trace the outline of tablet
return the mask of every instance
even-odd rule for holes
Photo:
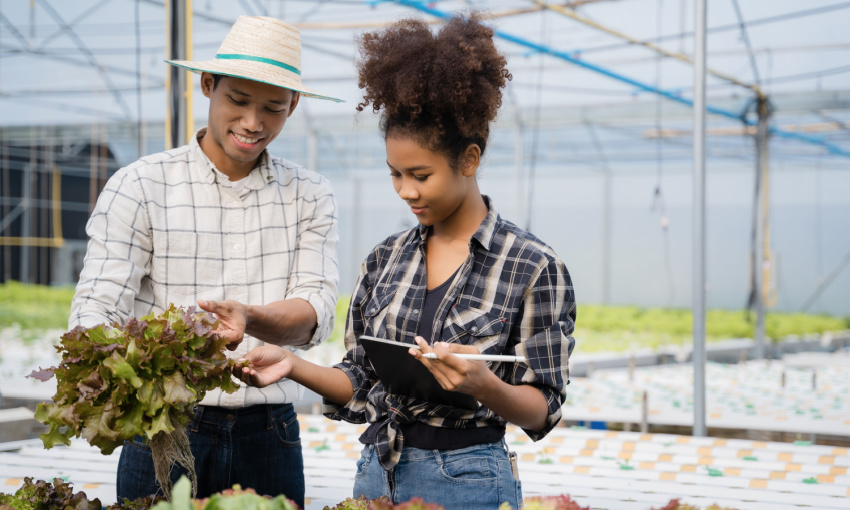
[[[399,394],[434,403],[456,407],[474,411],[478,409],[479,405],[474,397],[463,393],[445,390],[424,365],[408,352],[411,347],[419,348],[415,345],[363,335],[358,338],[373,368],[389,393]]]

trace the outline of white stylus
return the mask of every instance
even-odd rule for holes
[[[515,362],[526,362],[526,358],[522,356],[506,355],[469,354],[459,353],[452,353],[453,355],[463,359],[471,360],[490,361]],[[435,352],[431,352],[427,353],[423,353],[422,356],[429,359],[439,359]]]

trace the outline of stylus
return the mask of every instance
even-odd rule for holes
[[[526,358],[522,356],[506,355],[469,354],[459,353],[452,353],[456,356],[462,359],[472,360],[489,361],[516,362],[526,362]],[[422,354],[423,357],[430,359],[439,359],[436,353],[432,352]]]

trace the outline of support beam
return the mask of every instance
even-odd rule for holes
[[[494,34],[500,38],[524,47],[562,59],[575,65],[629,85],[646,92],[656,94],[678,103],[693,107],[694,101],[681,96],[676,92],[659,88],[625,76],[602,67],[577,58],[568,52],[560,51],[495,29]],[[776,128],[770,127],[771,134],[782,137],[822,146],[833,154],[846,157],[850,157],[849,151],[823,138],[799,133],[787,133]],[[454,14],[429,7],[425,2],[414,0],[394,0],[400,5],[412,8],[430,15],[445,19],[452,18]],[[748,124],[752,123],[740,113],[706,105],[705,112],[733,119]]]
[[[756,202],[754,252],[754,276],[752,294],[756,316],[755,332],[756,354],[757,359],[764,358],[766,354],[765,337],[765,303],[766,299],[765,286],[769,272],[766,239],[770,236],[767,231],[769,210],[768,203],[769,155],[768,144],[769,132],[768,128],[770,113],[769,104],[765,98],[757,101],[756,105],[758,120],[758,127],[755,140],[756,148],[756,187],[757,193]]]
[[[563,5],[553,4],[539,0],[531,0],[543,9],[551,10],[586,25],[608,34],[627,41],[635,45],[643,46],[664,56],[676,59],[689,64],[694,64],[694,60],[690,57],[682,53],[672,52],[651,42],[641,40],[610,28],[579,14],[574,10]],[[759,97],[763,97],[764,93],[758,85],[746,83],[728,74],[712,69],[706,68],[706,73],[710,74],[718,78],[751,90]]]
[[[801,124],[788,124],[780,126],[779,129],[790,132],[798,132],[802,133],[821,132],[850,131],[850,123],[837,120],[833,120],[829,122],[824,122]],[[712,136],[756,136],[758,131],[758,125],[753,126],[725,127],[707,129],[706,134]],[[689,137],[693,137],[693,132],[689,130],[679,130],[667,128],[661,129],[651,128],[644,131],[643,136],[649,139],[658,138]]]
[[[63,26],[61,25],[57,31],[41,40],[39,45],[35,50],[41,50],[46,49],[49,43],[57,37],[70,30],[81,21],[87,18],[101,7],[112,0],[101,0],[99,3],[91,7]]]
[[[126,119],[132,118],[129,108],[122,95],[117,89],[109,74],[104,69],[100,64],[95,56],[73,29],[59,14],[50,4],[47,0],[37,0],[42,7],[67,34],[77,47],[81,53],[85,56],[91,66],[95,68],[100,75],[105,84],[111,92],[114,99],[121,109]]]
[[[601,285],[602,295],[601,302],[606,305],[610,304],[611,275],[612,203],[612,178],[610,166],[602,144],[597,135],[595,127],[592,122],[585,118],[584,122],[603,167],[602,212],[602,254]]]
[[[705,170],[706,82],[706,32],[707,0],[696,0],[695,12],[694,86],[693,187],[693,291],[692,309],[693,321],[693,352],[692,359],[694,374],[694,415],[693,436],[707,436],[706,420],[705,369],[706,354],[705,349],[706,324],[705,287],[705,262],[706,258],[705,237]]]
[[[167,113],[165,126],[166,134],[166,149],[175,148],[187,143],[193,131],[192,106],[191,108],[192,86],[189,71],[179,67],[168,65],[166,80]],[[166,53],[169,60],[191,60],[191,0],[169,0],[165,3],[166,13]]]

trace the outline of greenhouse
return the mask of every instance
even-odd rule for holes
[[[556,425],[541,438],[480,402],[482,414],[504,426],[503,444],[515,455],[524,508],[662,509],[747,509],[846,508],[850,492],[850,378],[850,42],[846,38],[850,1],[484,0],[238,0],[35,0],[0,3],[0,481],[0,508],[33,480],[63,480],[106,508],[121,509],[117,476],[122,451],[150,430],[117,419],[131,408],[101,417],[116,437],[105,440],[91,429],[91,415],[62,419],[60,395],[90,398],[92,388],[111,380],[140,403],[158,402],[148,383],[164,389],[163,362],[155,366],[160,379],[139,383],[115,364],[157,347],[133,324],[159,324],[168,305],[197,306],[183,318],[191,349],[225,345],[205,324],[214,315],[199,308],[198,300],[269,307],[287,293],[312,306],[316,347],[293,349],[304,362],[332,368],[345,358],[362,322],[394,319],[400,331],[429,310],[416,299],[402,302],[403,285],[382,296],[365,275],[374,250],[395,233],[430,225],[395,185],[407,174],[394,166],[387,106],[364,98],[383,77],[366,72],[372,43],[403,19],[416,19],[434,34],[472,14],[485,27],[507,70],[473,181],[488,207],[562,260],[567,283],[557,288],[572,308],[564,335],[575,341],[571,353],[558,343],[562,398]],[[297,258],[287,242],[302,243],[307,223],[278,213],[253,216],[221,202],[220,245],[202,244],[204,214],[194,205],[195,222],[176,239],[195,249],[193,261],[171,265],[158,229],[186,221],[186,210],[166,208],[179,184],[139,185],[141,199],[114,186],[127,169],[191,146],[208,157],[216,183],[225,173],[203,143],[214,129],[216,84],[207,89],[201,75],[168,63],[239,59],[226,50],[231,31],[243,21],[281,19],[297,40],[298,66],[272,61],[304,89],[222,71],[225,80],[302,92],[266,152],[306,171],[305,187],[319,182],[332,192],[330,245]],[[375,427],[330,416],[329,399],[286,376],[272,386],[299,396],[269,401],[293,408],[303,457],[303,510],[348,509],[361,454]],[[253,347],[286,336],[251,329],[246,318],[241,348],[178,376],[192,395],[164,412],[151,407],[145,423],[164,416],[190,432],[199,409],[220,409],[225,417],[256,404],[210,405],[203,392],[224,394],[225,378],[248,396],[254,384],[225,377]],[[434,337],[479,339],[478,349],[509,340],[508,354],[532,357],[519,322],[503,330],[497,322],[526,321],[525,312],[509,307],[471,320],[469,313],[516,283],[489,261],[485,269],[502,280],[469,301],[445,302],[445,328]],[[105,338],[121,338],[100,361],[97,383],[75,371],[71,330],[91,301],[104,308]],[[135,237],[148,232],[152,243],[126,246],[148,254],[108,273],[120,249],[95,251],[119,234],[120,211],[103,210],[111,195],[140,207],[128,215]],[[428,100],[477,104],[489,95],[478,81],[469,94],[434,92]],[[322,290],[298,291],[296,281],[311,281],[317,270],[334,281]],[[161,268],[190,281],[158,294]],[[541,368],[516,369],[528,389],[540,386]],[[253,197],[252,174],[241,183],[226,174],[240,197]],[[111,304],[99,303],[110,282],[123,288]],[[399,89],[409,62],[401,60],[381,72],[396,72]],[[423,53],[410,60],[441,66],[440,57]],[[512,371],[489,361],[480,363],[502,378]],[[445,276],[466,278],[459,261]],[[257,28],[252,41],[274,38]],[[448,81],[458,66],[438,69]],[[216,372],[216,386],[197,374]],[[196,359],[190,349],[174,359]],[[275,289],[276,277],[291,288]]]

